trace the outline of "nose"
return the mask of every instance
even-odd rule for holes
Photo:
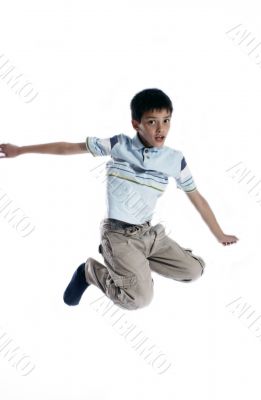
[[[157,132],[161,133],[163,130],[163,124],[162,124],[159,122],[157,126],[157,130],[156,128]]]

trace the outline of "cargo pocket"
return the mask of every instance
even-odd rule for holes
[[[135,285],[137,281],[137,280],[136,276],[132,274],[133,275],[125,276],[120,276],[116,274],[115,275],[113,278],[115,285],[121,288],[127,289]]]
[[[102,253],[104,257],[105,261],[107,261],[106,266],[114,282],[115,286],[120,287],[126,289],[136,284],[137,280],[136,276],[123,267],[125,255],[126,257],[126,264],[128,255],[127,252],[128,240],[123,236],[121,234],[110,231],[104,231],[102,235],[101,243],[102,247]],[[117,260],[119,260],[119,256],[121,260],[120,264]]]

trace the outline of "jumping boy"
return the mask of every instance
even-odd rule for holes
[[[90,257],[76,269],[63,295],[64,302],[71,306],[79,304],[82,295],[89,284],[94,284],[109,298],[121,308],[131,310],[143,307],[149,304],[153,296],[154,281],[151,275],[152,270],[168,278],[184,282],[195,280],[203,274],[205,263],[202,258],[193,254],[192,250],[181,246],[166,234],[163,224],[151,225],[152,214],[158,198],[163,194],[167,187],[169,177],[173,177],[178,188],[185,192],[217,240],[224,245],[235,243],[239,240],[236,236],[223,233],[208,203],[198,190],[182,152],[164,145],[169,131],[173,107],[170,98],[160,89],[145,89],[134,96],[130,103],[132,124],[137,134],[132,138],[122,133],[108,138],[87,137],[85,142],[81,143],[60,142],[20,147],[10,144],[0,144],[0,151],[4,157],[12,157],[27,153],[39,153],[64,155],[88,152],[93,156],[112,156],[106,164],[107,192],[107,217],[100,222],[101,241],[98,250],[103,256],[105,265]]]

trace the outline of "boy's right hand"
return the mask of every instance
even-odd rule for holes
[[[13,145],[9,143],[5,144],[0,144],[0,158],[9,157],[15,157],[19,155],[19,146]]]

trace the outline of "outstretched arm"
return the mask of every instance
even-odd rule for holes
[[[9,143],[5,144],[0,144],[0,158],[11,157],[15,157],[27,153],[37,153],[48,154],[63,155],[80,154],[88,151],[86,147],[86,142],[79,143],[59,142],[54,142],[52,143],[40,144],[36,145],[22,146],[17,146]]]
[[[235,243],[239,240],[236,236],[232,235],[228,235],[223,232],[216,219],[214,214],[205,198],[197,191],[199,190],[195,190],[190,192],[186,192],[189,198],[200,214],[203,219],[206,223],[211,231],[220,243],[224,245],[228,245],[234,243]]]

